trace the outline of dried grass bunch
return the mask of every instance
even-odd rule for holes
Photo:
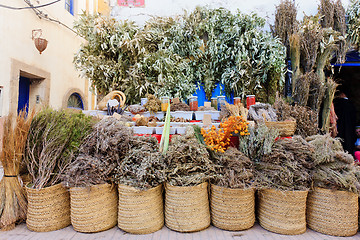
[[[317,135],[309,137],[306,140],[315,147],[316,150],[314,155],[314,159],[315,169],[313,173],[313,178],[314,186],[323,188],[339,190],[343,190],[351,192],[358,193],[360,185],[356,175],[357,170],[354,164],[354,160],[352,156],[344,151],[340,141],[337,139],[332,138],[329,134],[325,135]]]
[[[125,157],[121,162],[120,165],[115,168],[113,176],[113,181],[118,184],[123,184],[137,188],[142,190],[147,189],[158,186],[160,184],[165,181],[165,165],[162,154],[159,151],[158,142],[155,138],[151,137],[138,136],[134,136],[130,141],[130,149],[128,153]]]
[[[130,147],[130,139],[132,138],[132,134],[129,128],[123,125],[123,123],[112,117],[108,117],[95,124],[91,132],[84,140],[82,145],[81,145],[79,154],[75,160],[71,162],[67,168],[63,177],[63,184],[68,187],[83,187],[110,182],[111,175],[116,166],[120,164],[128,152]]]
[[[317,134],[318,130],[318,117],[315,111],[312,110],[308,107],[299,106],[299,105],[292,106],[285,101],[281,97],[277,97],[275,102],[273,106],[277,113],[278,120],[283,121],[291,118],[295,119],[297,124],[295,134],[300,136],[305,137]]]
[[[211,181],[214,185],[230,188],[234,188],[243,189],[251,187],[253,185],[254,177],[253,162],[236,148],[230,147],[224,153],[216,152],[211,152],[210,156],[216,169],[216,173]]]
[[[19,180],[20,165],[23,157],[26,141],[33,115],[33,112],[26,117],[26,112],[21,112],[14,121],[12,114],[6,118],[4,124],[4,133],[2,143],[2,150],[0,153],[0,159],[4,171],[4,175],[0,182],[0,230],[10,230],[15,228],[15,223],[23,221],[26,219],[27,204],[26,195]]]
[[[279,135],[279,131],[273,128],[269,129],[263,124],[261,124],[256,127],[249,127],[248,130],[249,135],[240,137],[239,140],[239,150],[243,153],[254,162],[259,162],[263,155],[272,152],[272,147],[276,139]]]
[[[213,176],[215,172],[215,168],[209,158],[209,154],[205,146],[205,145],[199,143],[199,142],[195,136],[194,129],[191,127],[187,127],[186,134],[179,136],[174,136],[172,139],[165,157],[166,170],[167,180],[171,185],[176,186],[194,186],[200,184],[204,182]]]
[[[306,190],[311,187],[312,179],[311,172],[313,168],[313,159],[314,147],[308,143],[300,136],[295,136],[291,139],[280,139],[275,142],[270,153],[263,155],[260,162],[256,166],[256,175],[257,185],[261,188],[269,188],[288,191],[299,190]]]
[[[40,189],[46,187],[52,186],[61,182],[61,177],[68,165],[78,154],[80,145],[85,137],[91,130],[93,123],[92,118],[81,113],[77,113],[66,111],[58,111],[48,108],[38,113],[34,118],[31,124],[26,147],[25,162],[30,175],[31,175],[31,182],[29,187]]]

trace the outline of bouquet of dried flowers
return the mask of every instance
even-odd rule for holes
[[[211,150],[223,152],[230,146],[230,137],[234,134],[238,134],[242,136],[248,135],[248,124],[245,119],[240,116],[231,116],[220,124],[218,129],[214,126],[207,130],[202,128],[201,133],[203,136],[206,144]]]

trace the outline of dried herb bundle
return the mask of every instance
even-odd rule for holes
[[[135,136],[130,141],[130,149],[128,153],[125,158],[121,161],[120,165],[116,167],[113,176],[113,181],[118,184],[123,184],[131,186],[142,190],[147,189],[158,186],[160,184],[165,181],[165,166],[162,155],[159,151],[158,146],[158,142],[155,138],[151,137]]]
[[[0,151],[0,158],[4,171],[4,175],[0,182],[0,230],[10,230],[15,227],[15,223],[23,221],[26,219],[27,204],[26,195],[19,181],[20,164],[22,160],[28,133],[33,115],[33,113],[26,118],[26,112],[21,112],[16,118],[16,120],[12,119],[11,115],[6,118],[4,124],[4,132],[2,144],[2,151]]]
[[[272,147],[276,139],[279,135],[279,131],[273,128],[269,129],[265,125],[261,124],[255,128],[250,126],[248,129],[249,136],[243,136],[239,138],[239,150],[243,153],[253,161],[255,162],[259,162],[263,155],[272,152]]]
[[[205,145],[200,144],[195,136],[193,127],[188,127],[185,135],[178,136],[174,136],[172,139],[165,157],[166,170],[167,180],[171,185],[176,186],[192,186],[197,185],[202,183],[213,176],[215,171],[214,167],[211,162],[209,158],[209,154],[205,146]]]
[[[304,72],[308,72],[312,70],[315,66],[318,53],[319,44],[323,38],[323,30],[320,24],[320,15],[314,16],[305,16],[302,24],[300,27],[300,31],[301,57],[302,65]]]
[[[156,96],[149,94],[147,96],[147,101],[145,105],[144,103],[144,107],[151,113],[155,113],[158,112],[161,108],[161,102]]]
[[[350,3],[348,8],[346,12],[348,24],[347,25],[347,37],[349,42],[357,49],[359,49],[360,45],[360,2],[355,0]]]
[[[281,139],[276,141],[273,146],[271,153],[266,154],[262,157],[260,162],[256,166],[256,177],[257,183],[260,188],[272,188],[274,189],[291,191],[296,190],[306,190],[310,188],[312,183],[311,172],[313,168],[313,156],[314,150],[313,146],[308,143],[300,136],[295,136],[291,139]]]
[[[341,1],[342,0],[336,0],[334,4],[334,24],[333,28],[334,30],[340,32],[344,37],[346,33],[346,22],[345,15],[346,17],[345,9],[342,4]]]
[[[316,150],[314,155],[314,159],[315,169],[313,173],[313,178],[314,186],[330,189],[343,190],[351,192],[358,193],[359,191],[359,181],[356,176],[357,171],[355,167],[353,157],[349,154],[344,152],[341,144],[339,140],[333,138],[328,134],[326,135],[317,135],[306,138],[308,142],[314,146]]]
[[[275,17],[275,23],[273,29],[274,35],[280,38],[283,44],[289,49],[290,43],[289,37],[295,32],[296,32],[297,22],[296,18],[297,14],[297,10],[294,2],[290,0],[281,0],[280,5],[276,6]]]
[[[279,97],[277,97],[275,102],[273,106],[277,113],[278,120],[283,121],[291,118],[295,119],[297,124],[295,134],[304,137],[310,136],[316,134],[318,131],[318,117],[316,113],[308,107],[299,106],[299,105],[292,106]]]
[[[323,28],[328,28],[333,27],[334,23],[334,1],[332,0],[321,0],[320,3],[319,7],[318,5],[318,10],[321,16],[322,16],[321,20],[321,24]]]
[[[300,74],[295,83],[294,92],[294,99],[298,104],[302,106],[306,106],[309,98],[310,84],[314,81],[312,80],[318,78],[314,71],[310,71],[310,72],[302,74]]]
[[[313,110],[316,112],[320,112],[321,103],[323,102],[326,91],[326,83],[320,79],[319,75],[315,74],[314,74],[309,78],[310,84],[309,92],[308,94],[309,96],[307,106],[308,106]],[[323,55],[324,54],[320,55],[318,59],[325,56]]]
[[[210,156],[216,168],[216,174],[211,181],[216,185],[229,188],[238,188],[242,189],[250,187],[253,183],[254,177],[253,169],[253,165],[252,161],[237,149],[230,146],[224,153],[215,152],[211,152]]]
[[[175,103],[171,104],[170,109],[170,111],[190,111],[190,109],[189,105],[185,104],[187,103],[180,102],[179,103]]]
[[[56,111],[48,108],[43,110],[36,115],[32,121],[27,141],[25,158],[25,162],[32,179],[30,187],[38,189],[55,185],[61,181],[61,176],[69,163],[77,156],[80,145],[85,136],[89,133],[93,124],[92,118],[81,113],[77,113],[64,111]]]
[[[129,143],[132,136],[130,129],[114,118],[110,117],[102,120],[96,124],[94,126],[91,133],[85,138],[80,148],[80,152],[77,158],[71,162],[65,172],[63,179],[63,184],[68,187],[84,187],[108,182],[115,167],[120,164],[122,160],[126,155],[130,147]]]

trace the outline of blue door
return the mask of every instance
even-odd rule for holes
[[[24,77],[20,76],[19,83],[19,87],[18,104],[18,108],[17,110],[18,114],[21,110],[25,110],[27,112],[28,112],[29,100],[30,81],[30,79],[25,77]]]

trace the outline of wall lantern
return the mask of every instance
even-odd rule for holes
[[[41,39],[42,31],[41,29],[34,29],[36,30],[32,30],[32,40],[34,40],[35,46],[39,52],[40,54],[46,49],[48,41],[46,39],[42,38]]]

